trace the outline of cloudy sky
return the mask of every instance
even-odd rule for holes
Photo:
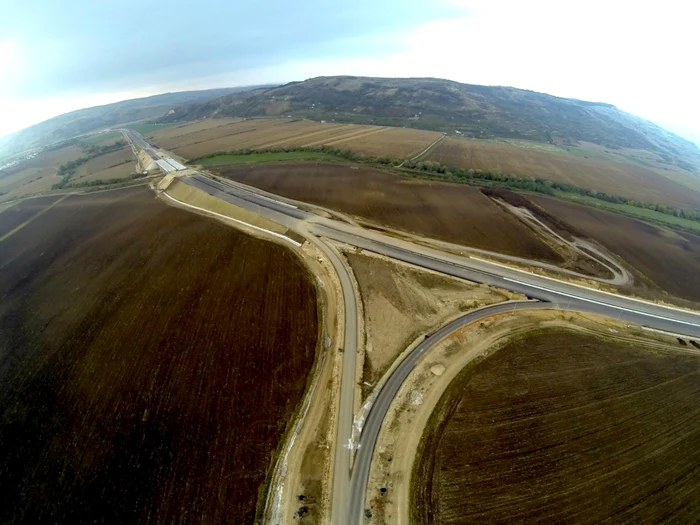
[[[573,2],[539,0],[368,0],[337,1],[239,0],[71,0],[0,0],[0,137],[69,110],[170,91],[284,82],[322,75],[431,76],[478,84],[515,86],[567,97],[608,102],[647,118],[700,144],[700,105],[698,101],[696,23],[700,10],[689,0],[668,0],[660,2],[616,0]]]

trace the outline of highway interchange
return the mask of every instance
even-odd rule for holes
[[[646,327],[700,339],[700,313],[639,300],[519,270],[483,260],[449,253],[362,228],[352,223],[326,218],[301,208],[279,197],[249,186],[188,170],[179,175],[178,180],[220,199],[265,217],[303,235],[321,250],[334,267],[342,287],[345,312],[342,371],[338,428],[335,448],[331,505],[331,521],[333,525],[359,524],[363,521],[366,490],[374,447],[388,409],[403,382],[426,352],[447,335],[462,326],[499,313],[524,309],[558,308],[598,314]],[[393,371],[381,387],[358,436],[353,436],[358,334],[357,304],[349,269],[333,245],[327,239],[353,246],[434,271],[522,294],[534,301],[495,305],[468,313],[443,327],[419,344]],[[125,130],[127,137],[154,158],[153,148],[132,130]],[[351,468],[353,448],[357,451]]]
[[[279,198],[252,187],[220,179],[216,180],[198,173],[179,179],[211,195],[264,216],[295,230],[313,234],[318,240],[331,239],[425,268],[453,276],[520,293],[539,302],[503,304],[469,313],[444,327],[420,344],[394,371],[382,387],[362,429],[352,470],[350,466],[352,451],[346,445],[352,438],[357,340],[357,324],[354,293],[345,265],[331,247],[322,242],[317,243],[329,257],[341,280],[345,301],[345,336],[339,424],[335,450],[331,523],[337,525],[362,523],[364,513],[365,496],[374,446],[387,411],[401,385],[423,354],[442,338],[459,327],[486,317],[514,309],[559,308],[603,315],[654,329],[700,338],[700,313],[647,302],[509,268],[483,260],[449,254],[335,220],[323,218],[293,206]]]

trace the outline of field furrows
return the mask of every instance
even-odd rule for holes
[[[303,393],[314,358],[317,333],[315,290],[311,277],[289,250],[244,235],[213,221],[161,204],[143,187],[82,196],[70,196],[0,244],[0,432],[0,479],[5,503],[0,508],[1,523],[253,523],[259,492],[283,433]]]
[[[531,198],[550,213],[561,218],[588,236],[596,240],[612,252],[618,255],[668,293],[687,300],[700,301],[700,236],[689,233],[674,232],[607,211],[546,197],[537,196]],[[645,293],[644,289],[635,289],[635,293]],[[657,292],[657,298],[664,298]]]
[[[366,218],[381,224],[452,242],[519,256],[561,263],[562,258],[512,215],[475,189],[464,185],[454,185],[406,180],[392,174],[362,167],[355,169],[343,165],[295,163],[251,167],[247,166],[222,170],[223,176],[294,199],[329,207],[345,213]]]
[[[569,332],[540,333],[512,343],[464,373],[449,387],[432,419],[418,473],[422,477],[412,485],[419,522],[440,524],[488,522],[657,522],[665,520],[692,522],[700,516],[700,507],[693,495],[700,484],[700,409],[696,401],[700,390],[700,358],[648,351]]]
[[[377,134],[388,130],[390,128],[371,128],[352,132],[341,136],[335,137],[331,141],[325,140],[318,141],[310,143],[304,145],[304,147],[309,147],[322,144],[324,145],[331,146],[347,140],[351,140],[355,138],[359,138]]]

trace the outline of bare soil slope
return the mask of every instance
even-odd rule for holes
[[[359,286],[363,303],[367,336],[366,356],[364,362],[363,380],[374,386],[396,359],[419,334],[431,328],[436,328],[447,320],[471,309],[509,299],[510,294],[473,283],[421,270],[415,267],[395,263],[379,256],[349,253],[347,257]]]
[[[478,190],[467,186],[408,180],[392,174],[359,166],[355,169],[344,165],[316,163],[277,164],[244,166],[222,170],[221,175],[290,198],[328,207],[353,215],[360,216],[384,225],[447,241],[508,254],[556,263],[563,260],[556,252],[543,242],[529,229]]]
[[[700,502],[696,496],[700,482],[700,407],[696,401],[700,387],[700,357],[647,351],[572,332],[552,331],[532,335],[507,345],[492,356],[464,370],[445,393],[433,415],[412,480],[415,522],[430,524],[503,523],[621,523],[698,522]]]
[[[161,204],[145,187],[67,198],[0,244],[0,464],[0,485],[5,503],[0,508],[1,523],[252,523],[261,486],[282,434],[302,396],[315,353],[317,330],[315,290],[309,274],[289,251],[229,229],[216,222]]]

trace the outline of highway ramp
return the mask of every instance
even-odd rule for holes
[[[553,307],[593,313],[664,331],[683,334],[700,339],[700,313],[657,304],[594,289],[518,270],[483,260],[446,253],[352,225],[324,218],[290,205],[281,198],[277,200],[255,188],[236,183],[218,181],[200,174],[193,174],[180,180],[210,194],[271,219],[292,229],[304,229],[321,238],[328,238],[406,262],[426,269],[512,291],[540,301],[539,306],[516,306],[516,309]],[[381,425],[383,407],[388,405],[403,381],[401,374],[410,372],[416,361],[431,346],[426,342],[396,369],[402,371],[388,382],[388,394],[381,394],[381,403],[371,410],[360,437],[360,445],[351,479],[346,466],[346,445],[352,442],[352,425],[354,417],[355,357],[344,356],[335,462],[332,492],[332,525],[358,525],[364,509],[364,494],[373,445]],[[483,310],[460,318],[462,322],[467,323],[485,314]],[[347,313],[350,304],[348,294],[354,294],[351,287],[342,286]],[[355,353],[350,347],[346,347],[345,354]],[[334,263],[342,281],[342,270]],[[499,312],[496,306],[491,312]]]

